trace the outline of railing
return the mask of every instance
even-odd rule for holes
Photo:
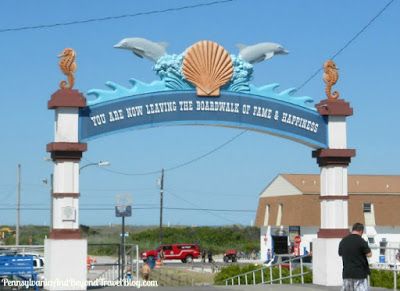
[[[0,252],[7,252],[7,251],[11,253],[12,252],[17,253],[23,255],[25,254],[36,253],[43,256],[44,254],[44,245],[0,245]]]
[[[88,244],[92,247],[113,246],[117,247],[118,251],[118,259],[111,261],[98,262],[90,264],[90,266],[88,274],[89,280],[105,280],[109,281],[122,280],[126,279],[129,281],[130,279],[135,280],[139,280],[139,250],[138,245],[130,244],[125,244],[125,248],[124,252],[125,256],[123,269],[121,266],[122,259],[119,252],[120,248],[120,244]]]
[[[398,247],[370,247],[372,251],[377,250],[379,250],[379,256],[384,258],[385,262],[374,263],[370,263],[370,269],[372,270],[385,271],[392,272],[393,274],[393,290],[397,290],[398,283],[397,279],[397,275],[400,274],[400,248]],[[371,282],[371,279],[369,275],[368,280],[369,286]],[[387,257],[388,258],[388,262],[386,262]]]
[[[272,284],[279,281],[279,284],[283,284],[283,280],[289,280],[289,284],[293,284],[293,278],[301,277],[301,284],[304,284],[304,275],[309,274],[309,271],[304,272],[304,259],[311,256],[301,256],[299,257],[295,257],[267,266],[241,274],[225,279],[225,285],[246,285],[253,284],[251,285],[262,284]],[[282,276],[282,268],[288,268],[289,272],[289,276]],[[273,277],[274,269],[278,268],[279,275],[275,278]],[[293,270],[298,268],[300,266],[300,273],[293,273]],[[258,278],[258,274],[260,275]],[[299,264],[299,266],[296,265]]]
[[[208,273],[216,273],[220,271],[221,267],[220,265],[219,265],[214,261],[210,263],[203,263],[203,262],[196,264],[191,263],[187,263],[186,266],[190,266],[190,269],[193,271],[198,271],[203,273],[207,272]]]
[[[95,279],[101,280],[110,281],[115,281],[119,279],[119,268],[118,261],[117,259],[114,263],[108,264],[93,264],[94,268],[105,267],[107,268]]]

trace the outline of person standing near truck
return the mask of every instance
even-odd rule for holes
[[[165,256],[163,248],[161,248],[159,252],[159,258],[162,266]]]
[[[208,250],[208,261],[209,263],[213,263],[213,259],[212,255],[213,255],[211,250]]]
[[[367,242],[361,237],[364,230],[364,225],[360,223],[355,223],[352,228],[352,232],[340,241],[338,253],[342,257],[343,265],[343,274],[342,272],[343,282],[342,291],[368,291],[368,285],[367,278],[370,273],[367,257],[371,257],[372,254]]]
[[[143,264],[142,269],[142,275],[144,280],[147,281],[149,280],[149,278],[151,270],[149,265],[147,262]]]
[[[202,261],[202,263],[205,263],[206,261],[206,251],[204,248],[201,253]]]

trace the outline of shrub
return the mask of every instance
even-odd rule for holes
[[[389,270],[371,270],[370,281],[370,285],[374,287],[381,287],[391,289],[395,288],[394,287],[394,278],[393,276],[394,272]],[[397,277],[397,289],[400,289],[400,275],[398,272]]]

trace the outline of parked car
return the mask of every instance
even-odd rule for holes
[[[165,244],[160,246],[155,250],[151,250],[142,252],[141,257],[144,261],[150,260],[157,259],[160,251],[163,250],[164,256],[164,260],[180,260],[184,263],[189,263],[196,259],[200,257],[200,247],[196,244],[187,244],[181,243],[183,244]]]
[[[227,263],[227,262],[231,261],[232,262],[237,262],[237,250],[233,249],[230,249],[225,252],[223,257],[223,261]]]
[[[17,256],[32,256],[33,258],[33,265],[34,269],[38,272],[43,272],[44,270],[44,266],[45,262],[44,258],[41,254],[32,252],[24,252],[22,253],[21,252],[14,254]]]

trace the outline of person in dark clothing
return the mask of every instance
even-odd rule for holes
[[[368,285],[367,278],[370,273],[367,257],[370,257],[372,254],[367,242],[361,237],[364,230],[364,225],[360,223],[354,223],[351,234],[343,238],[340,243],[338,253],[342,257],[343,265],[343,274],[342,272],[343,282],[342,291],[368,291]]]
[[[206,261],[206,251],[204,248],[201,253],[202,261],[204,264]]]
[[[213,263],[212,251],[210,250],[208,250],[208,261],[209,263]]]

